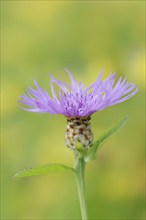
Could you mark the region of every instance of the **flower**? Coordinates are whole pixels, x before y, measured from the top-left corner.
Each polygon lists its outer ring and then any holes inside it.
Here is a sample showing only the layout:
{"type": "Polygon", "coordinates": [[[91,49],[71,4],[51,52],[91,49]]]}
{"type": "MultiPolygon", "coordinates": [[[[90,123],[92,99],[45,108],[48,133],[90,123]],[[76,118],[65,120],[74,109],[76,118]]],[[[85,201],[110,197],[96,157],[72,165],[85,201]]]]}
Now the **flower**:
{"type": "Polygon", "coordinates": [[[91,115],[96,112],[104,109],[115,104],[125,101],[135,95],[138,90],[137,86],[132,83],[128,83],[124,77],[123,81],[121,76],[116,84],[115,80],[116,74],[112,72],[109,77],[104,81],[102,81],[103,70],[99,75],[96,81],[88,87],[86,87],[81,83],[76,82],[76,81],[70,72],[66,69],[71,81],[71,85],[56,79],[51,75],[51,85],[52,97],[49,96],[46,90],[43,90],[35,80],[34,82],[36,89],[29,87],[26,91],[21,97],[20,103],[28,107],[19,106],[24,110],[32,112],[37,112],[55,114],[64,114],[67,118],[67,125],[65,134],[66,146],[75,151],[75,152],[82,149],[88,150],[91,146],[93,141],[93,132],[91,131],[90,124],[91,115]],[[60,89],[58,96],[54,89],[54,82],[60,89]],[[78,149],[78,145],[80,146],[78,149]]]}
{"type": "Polygon", "coordinates": [[[49,96],[46,90],[43,90],[35,80],[34,82],[36,89],[29,87],[26,91],[21,97],[21,99],[19,102],[28,107],[19,106],[24,110],[32,112],[48,113],[53,114],[62,114],[68,117],[84,117],[89,116],[96,112],[104,109],[108,107],[125,101],[135,95],[139,88],[133,83],[128,83],[125,76],[123,80],[121,76],[117,82],[115,82],[116,73],[111,73],[110,75],[106,80],[102,81],[103,70],[99,75],[96,81],[88,87],[86,87],[80,82],[78,83],[74,78],[72,74],[66,69],[71,81],[71,85],[56,79],[51,75],[51,85],[52,97],[49,96]],[[58,96],[54,89],[54,82],[60,89],[58,96]]]}

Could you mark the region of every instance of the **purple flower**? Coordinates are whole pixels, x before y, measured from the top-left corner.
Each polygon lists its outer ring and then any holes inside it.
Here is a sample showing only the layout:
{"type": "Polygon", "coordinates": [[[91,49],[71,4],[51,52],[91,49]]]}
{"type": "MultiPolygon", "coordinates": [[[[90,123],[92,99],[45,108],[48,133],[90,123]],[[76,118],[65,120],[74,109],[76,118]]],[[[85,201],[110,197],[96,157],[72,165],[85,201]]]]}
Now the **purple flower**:
{"type": "Polygon", "coordinates": [[[120,77],[116,83],[115,80],[116,74],[112,72],[106,80],[102,81],[103,70],[99,75],[96,81],[88,87],[85,87],[80,81],[78,84],[70,72],[66,69],[71,81],[71,86],[66,83],[58,80],[51,76],[51,85],[52,97],[49,96],[46,90],[44,90],[38,85],[36,81],[34,82],[36,89],[31,88],[29,87],[26,91],[21,97],[20,103],[28,107],[26,108],[19,106],[24,110],[32,112],[37,112],[55,114],[62,114],[68,117],[72,116],[75,117],[80,117],[89,116],[95,112],[102,110],[108,107],[125,101],[135,95],[138,90],[137,86],[132,83],[128,83],[125,78],[120,77]],[[54,89],[54,82],[60,89],[58,96],[54,89]]]}

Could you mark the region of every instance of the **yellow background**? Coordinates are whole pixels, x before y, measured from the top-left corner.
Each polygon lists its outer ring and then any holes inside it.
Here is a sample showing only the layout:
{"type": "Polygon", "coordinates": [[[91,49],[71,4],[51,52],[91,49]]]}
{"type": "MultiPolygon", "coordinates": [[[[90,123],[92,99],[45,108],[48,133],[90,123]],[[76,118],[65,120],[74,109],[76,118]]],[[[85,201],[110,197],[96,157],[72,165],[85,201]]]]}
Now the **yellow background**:
{"type": "Polygon", "coordinates": [[[98,153],[97,160],[90,163],[86,171],[86,188],[89,214],[90,218],[99,219],[144,219],[144,90],[144,63],[145,59],[144,48],[144,1],[21,1],[2,1],[2,15],[2,44],[2,65],[1,69],[2,75],[2,180],[2,219],[80,219],[79,205],[74,177],[67,172],[17,180],[12,177],[17,171],[26,167],[31,167],[53,162],[59,162],[72,166],[74,158],[72,152],[64,146],[64,132],[66,124],[65,117],[60,115],[52,116],[45,114],[28,113],[19,109],[17,101],[25,89],[29,86],[33,87],[33,80],[36,79],[42,87],[50,91],[49,78],[48,73],[52,73],[58,79],[69,82],[68,77],[64,70],[66,66],[74,75],[76,79],[88,85],[96,80],[99,72],[104,66],[104,79],[112,72],[117,71],[117,79],[120,75],[126,76],[128,81],[136,83],[139,87],[139,92],[131,99],[123,103],[108,108],[93,115],[92,120],[92,128],[96,137],[125,115],[129,116],[129,123],[105,144],[98,153]]]}

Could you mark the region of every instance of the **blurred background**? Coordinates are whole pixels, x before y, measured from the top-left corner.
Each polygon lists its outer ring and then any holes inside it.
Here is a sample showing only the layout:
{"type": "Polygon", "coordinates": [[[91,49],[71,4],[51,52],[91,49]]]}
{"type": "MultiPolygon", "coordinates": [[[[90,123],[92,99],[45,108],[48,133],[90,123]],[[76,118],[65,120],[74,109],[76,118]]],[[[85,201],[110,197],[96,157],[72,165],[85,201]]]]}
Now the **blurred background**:
{"type": "Polygon", "coordinates": [[[74,75],[77,80],[82,81],[87,85],[95,81],[101,69],[104,68],[104,79],[112,72],[117,71],[117,78],[122,75],[127,77],[127,80],[136,83],[139,87],[139,92],[131,99],[125,102],[94,114],[92,118],[92,128],[96,138],[118,120],[126,115],[130,116],[129,121],[124,128],[110,139],[98,152],[97,160],[90,163],[86,171],[86,187],[89,217],[93,219],[144,219],[144,123],[144,64],[145,60],[144,45],[144,5],[145,1],[16,1],[2,0],[1,4],[2,20],[2,68],[2,143],[2,219],[52,219],[80,219],[80,212],[74,177],[70,172],[65,172],[18,180],[13,178],[14,174],[19,170],[48,163],[57,162],[72,166],[74,160],[73,153],[64,145],[64,132],[66,125],[66,118],[61,115],[52,116],[45,114],[28,113],[18,108],[17,100],[26,88],[33,85],[33,79],[37,80],[41,86],[50,92],[49,77],[48,73],[52,73],[58,79],[69,82],[68,77],[63,68],[68,68],[74,75]]]}

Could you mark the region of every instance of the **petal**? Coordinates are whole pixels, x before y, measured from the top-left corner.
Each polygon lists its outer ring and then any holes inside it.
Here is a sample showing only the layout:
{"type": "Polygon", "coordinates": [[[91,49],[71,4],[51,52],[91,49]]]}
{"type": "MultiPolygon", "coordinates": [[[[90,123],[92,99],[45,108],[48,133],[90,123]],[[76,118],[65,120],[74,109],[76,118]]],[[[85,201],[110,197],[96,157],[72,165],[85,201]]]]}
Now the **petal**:
{"type": "Polygon", "coordinates": [[[85,93],[89,91],[91,89],[93,89],[95,92],[97,88],[102,85],[102,79],[101,81],[104,69],[102,69],[96,81],[88,87],[85,89],[85,93]]]}
{"type": "Polygon", "coordinates": [[[71,87],[66,83],[63,82],[56,79],[51,75],[50,74],[51,80],[51,84],[53,84],[55,82],[58,86],[59,87],[65,92],[68,92],[67,86],[69,88],[71,87]]]}
{"type": "Polygon", "coordinates": [[[65,68],[65,70],[69,76],[72,84],[72,89],[76,89],[78,87],[78,83],[76,81],[73,76],[67,68],[65,68]]]}

